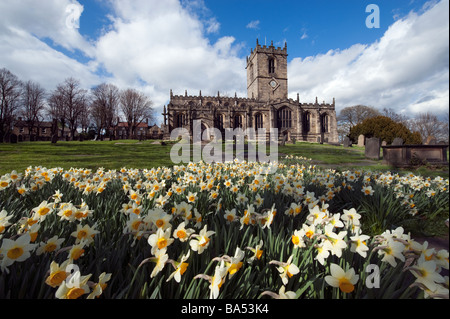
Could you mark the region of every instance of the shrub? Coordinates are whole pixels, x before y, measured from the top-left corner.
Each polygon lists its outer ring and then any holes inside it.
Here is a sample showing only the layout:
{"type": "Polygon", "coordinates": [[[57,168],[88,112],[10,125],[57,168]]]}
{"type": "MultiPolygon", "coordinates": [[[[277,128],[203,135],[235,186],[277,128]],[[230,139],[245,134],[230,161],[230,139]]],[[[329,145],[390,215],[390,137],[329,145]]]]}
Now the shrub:
{"type": "Polygon", "coordinates": [[[355,126],[350,129],[349,137],[352,139],[353,143],[356,143],[360,134],[364,135],[369,138],[374,137],[380,138],[380,139],[385,141],[390,145],[396,137],[402,138],[405,144],[421,144],[422,140],[420,134],[417,132],[411,132],[407,127],[400,123],[394,121],[388,117],[382,116],[377,116],[364,120],[362,123],[355,126]]]}

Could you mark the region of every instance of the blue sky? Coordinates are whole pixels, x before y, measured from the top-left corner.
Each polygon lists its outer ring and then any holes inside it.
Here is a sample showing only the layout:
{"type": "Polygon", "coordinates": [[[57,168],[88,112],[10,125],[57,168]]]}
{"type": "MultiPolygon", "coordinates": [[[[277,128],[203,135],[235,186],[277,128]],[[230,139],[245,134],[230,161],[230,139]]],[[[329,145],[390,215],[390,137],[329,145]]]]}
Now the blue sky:
{"type": "MultiPolygon", "coordinates": [[[[275,44],[282,45],[286,40],[289,45],[289,52],[292,57],[304,57],[326,52],[338,48],[347,48],[354,44],[361,43],[369,44],[382,37],[387,28],[398,19],[405,16],[411,11],[419,11],[427,1],[423,0],[414,0],[410,1],[400,0],[369,1],[353,0],[338,1],[322,0],[309,1],[287,0],[206,0],[197,4],[191,5],[191,10],[204,20],[214,19],[220,25],[218,31],[206,35],[211,42],[217,41],[221,36],[232,36],[245,45],[239,53],[243,56],[248,55],[250,49],[254,47],[257,37],[260,44],[269,44],[273,40],[275,44]],[[368,4],[377,4],[380,9],[380,28],[367,28],[365,24],[366,17],[370,14],[365,11],[368,4]]],[[[84,6],[84,10],[80,20],[80,33],[91,39],[97,39],[101,34],[103,29],[112,25],[106,15],[113,13],[108,2],[97,0],[81,0],[78,2],[84,6]]],[[[184,6],[189,8],[189,1],[181,1],[184,6]]]]}
{"type": "Polygon", "coordinates": [[[312,102],[315,97],[329,102],[335,97],[337,111],[347,106],[363,104],[379,108],[390,107],[403,114],[411,115],[428,110],[443,114],[448,110],[449,52],[448,0],[384,0],[380,1],[336,0],[297,1],[291,0],[132,0],[1,0],[0,5],[4,18],[0,23],[0,67],[6,67],[24,80],[31,79],[41,83],[49,92],[69,75],[77,78],[88,88],[104,82],[114,83],[121,88],[134,87],[149,95],[158,114],[168,101],[170,88],[177,94],[184,94],[185,89],[195,96],[201,89],[203,94],[222,94],[246,96],[246,82],[245,59],[257,42],[282,46],[287,42],[288,56],[289,95],[294,98],[298,92],[303,102],[312,102]],[[365,23],[367,15],[366,6],[374,3],[380,8],[380,28],[367,28],[365,23]]]}

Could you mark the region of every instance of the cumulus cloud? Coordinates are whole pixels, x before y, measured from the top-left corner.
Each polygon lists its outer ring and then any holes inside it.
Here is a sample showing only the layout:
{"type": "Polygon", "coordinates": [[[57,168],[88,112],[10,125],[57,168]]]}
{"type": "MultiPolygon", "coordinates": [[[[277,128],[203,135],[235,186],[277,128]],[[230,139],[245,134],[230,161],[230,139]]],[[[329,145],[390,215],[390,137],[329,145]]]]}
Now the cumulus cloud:
{"type": "Polygon", "coordinates": [[[177,1],[143,1],[139,3],[124,1],[115,1],[115,18],[113,30],[100,37],[96,44],[96,59],[105,69],[109,73],[113,75],[111,81],[123,86],[128,85],[139,87],[149,93],[157,106],[161,107],[168,101],[170,88],[176,94],[183,94],[186,89],[190,95],[197,95],[201,89],[203,94],[217,94],[217,91],[231,91],[241,87],[245,87],[245,62],[238,57],[234,37],[221,37],[214,43],[210,43],[204,34],[208,32],[203,23],[197,19],[177,1]]]}
{"type": "Polygon", "coordinates": [[[16,1],[12,0],[5,0],[0,2],[0,11],[2,15],[0,22],[0,67],[5,67],[18,76],[21,80],[35,80],[48,90],[52,90],[57,84],[61,82],[69,75],[82,79],[85,86],[93,85],[98,81],[98,77],[95,73],[95,63],[89,62],[81,63],[67,54],[77,54],[84,57],[88,62],[93,56],[93,46],[80,35],[77,25],[83,8],[79,3],[66,0],[35,1],[31,0],[16,1]],[[60,51],[65,50],[67,55],[60,51]],[[59,50],[52,48],[58,46],[59,50]]]}
{"type": "Polygon", "coordinates": [[[421,112],[431,109],[436,112],[445,112],[449,108],[448,93],[449,69],[449,48],[448,1],[444,0],[438,3],[427,4],[421,13],[413,12],[393,23],[379,40],[369,45],[357,44],[342,50],[331,50],[325,54],[310,57],[293,59],[288,67],[290,91],[300,93],[304,101],[313,100],[317,95],[329,100],[336,96],[338,109],[348,106],[359,104],[370,105],[380,109],[391,108],[406,114],[421,112]]]}

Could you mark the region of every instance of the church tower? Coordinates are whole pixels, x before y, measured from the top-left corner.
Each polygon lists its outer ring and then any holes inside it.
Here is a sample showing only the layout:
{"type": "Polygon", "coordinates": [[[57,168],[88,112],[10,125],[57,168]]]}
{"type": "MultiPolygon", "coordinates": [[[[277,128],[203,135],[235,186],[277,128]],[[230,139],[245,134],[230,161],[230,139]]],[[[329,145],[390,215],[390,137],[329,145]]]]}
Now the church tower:
{"type": "Polygon", "coordinates": [[[284,48],[274,47],[272,42],[270,46],[261,46],[257,39],[256,47],[247,58],[247,90],[248,98],[254,98],[261,101],[267,101],[279,99],[283,100],[288,98],[287,67],[287,45],[285,44],[284,48]]]}

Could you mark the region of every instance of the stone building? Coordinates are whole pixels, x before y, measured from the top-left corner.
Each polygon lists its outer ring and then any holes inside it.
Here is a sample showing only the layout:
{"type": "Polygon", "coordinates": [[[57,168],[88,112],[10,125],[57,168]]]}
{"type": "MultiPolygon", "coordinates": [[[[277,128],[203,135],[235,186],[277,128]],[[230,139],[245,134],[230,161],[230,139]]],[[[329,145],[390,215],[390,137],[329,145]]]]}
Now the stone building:
{"type": "MultiPolygon", "coordinates": [[[[11,134],[17,137],[17,142],[28,141],[51,141],[52,133],[54,129],[54,125],[57,125],[49,121],[37,121],[31,131],[30,130],[28,122],[19,117],[14,123],[12,129],[11,134]]],[[[56,126],[56,128],[58,135],[61,139],[70,139],[71,135],[70,129],[67,127],[65,127],[61,136],[61,127],[56,126]]]]}
{"type": "Polygon", "coordinates": [[[257,39],[256,47],[247,58],[247,98],[234,96],[235,97],[215,96],[202,96],[201,92],[196,96],[189,96],[186,91],[184,95],[175,95],[170,90],[170,100],[167,106],[164,106],[164,124],[165,138],[170,138],[170,132],[174,129],[179,127],[186,128],[192,134],[194,120],[201,120],[202,130],[215,127],[223,132],[227,128],[257,128],[265,128],[268,133],[270,128],[278,128],[279,139],[315,142],[338,143],[338,137],[334,97],[332,104],[319,103],[317,98],[313,103],[302,103],[297,93],[297,99],[288,99],[287,45],[283,48],[265,45],[261,46],[257,39]]]}

